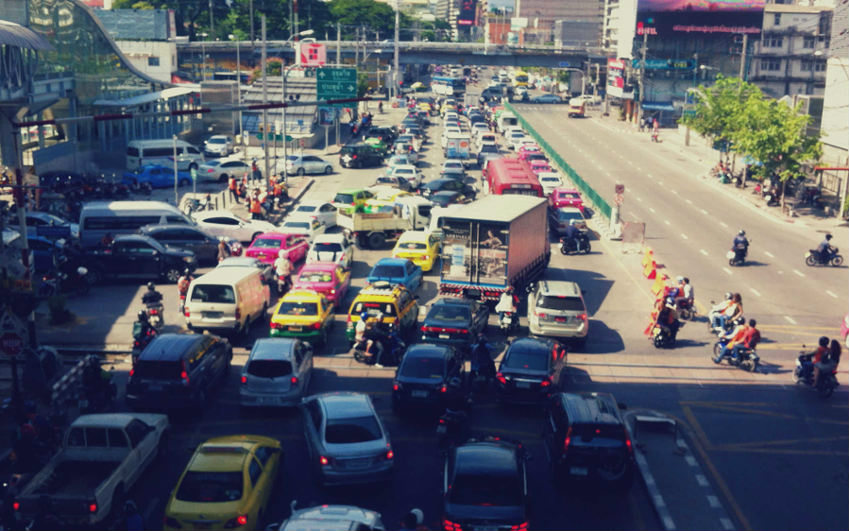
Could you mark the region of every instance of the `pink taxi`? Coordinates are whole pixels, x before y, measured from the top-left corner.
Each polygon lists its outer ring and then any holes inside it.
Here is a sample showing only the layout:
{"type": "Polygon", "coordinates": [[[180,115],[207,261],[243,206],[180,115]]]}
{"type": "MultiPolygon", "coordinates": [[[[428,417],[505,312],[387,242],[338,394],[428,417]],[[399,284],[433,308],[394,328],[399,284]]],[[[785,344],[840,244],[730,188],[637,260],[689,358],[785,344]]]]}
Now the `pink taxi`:
{"type": "Polygon", "coordinates": [[[542,154],[541,148],[535,144],[526,144],[519,147],[518,153],[518,160],[526,160],[529,154],[542,154]]]}
{"type": "Polygon", "coordinates": [[[314,262],[303,266],[294,281],[294,289],[308,289],[324,295],[336,308],[343,302],[350,284],[350,273],[337,263],[329,262],[314,262]]]}
{"type": "Polygon", "coordinates": [[[271,264],[276,260],[281,249],[287,251],[289,260],[293,263],[297,263],[305,257],[309,247],[308,240],[302,235],[298,235],[285,233],[270,232],[259,234],[245,251],[245,256],[259,259],[264,263],[271,264]]]}
{"type": "Polygon", "coordinates": [[[543,172],[548,173],[552,172],[553,170],[548,162],[544,160],[530,160],[530,166],[531,170],[534,174],[538,175],[543,172]]]}
{"type": "Polygon", "coordinates": [[[549,197],[550,206],[554,209],[562,207],[574,207],[579,209],[583,214],[584,210],[584,207],[581,195],[577,189],[573,188],[558,187],[553,190],[549,197]]]}

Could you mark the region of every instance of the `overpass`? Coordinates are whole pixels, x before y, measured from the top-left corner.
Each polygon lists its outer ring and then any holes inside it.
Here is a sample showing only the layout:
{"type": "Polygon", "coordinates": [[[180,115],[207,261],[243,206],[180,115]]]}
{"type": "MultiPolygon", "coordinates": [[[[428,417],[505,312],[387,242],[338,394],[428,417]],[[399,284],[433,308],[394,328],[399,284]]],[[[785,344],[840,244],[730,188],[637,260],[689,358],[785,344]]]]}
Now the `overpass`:
{"type": "MultiPolygon", "coordinates": [[[[399,45],[399,59],[402,64],[456,64],[506,66],[536,66],[553,68],[562,67],[582,68],[589,57],[598,61],[604,56],[600,48],[574,47],[524,47],[475,43],[401,41],[399,45]]],[[[261,51],[261,41],[242,41],[237,43],[233,41],[194,41],[177,44],[178,64],[197,64],[204,53],[214,61],[235,61],[237,44],[241,60],[258,64],[261,51]]],[[[390,62],[394,53],[394,44],[389,41],[376,42],[332,41],[315,41],[327,45],[327,63],[334,63],[338,47],[341,57],[353,59],[357,53],[361,58],[364,50],[367,57],[372,59],[377,58],[390,62]]],[[[294,56],[293,43],[284,41],[266,41],[269,57],[284,57],[291,60],[294,56]]]]}

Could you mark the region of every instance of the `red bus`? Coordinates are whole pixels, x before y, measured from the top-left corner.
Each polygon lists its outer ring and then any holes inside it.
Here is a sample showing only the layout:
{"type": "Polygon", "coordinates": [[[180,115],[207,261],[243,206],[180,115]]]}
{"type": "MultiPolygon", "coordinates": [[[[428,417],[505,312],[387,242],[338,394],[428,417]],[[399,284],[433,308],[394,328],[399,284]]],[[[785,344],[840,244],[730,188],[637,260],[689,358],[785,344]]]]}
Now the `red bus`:
{"type": "Polygon", "coordinates": [[[544,197],[543,189],[536,175],[526,161],[521,161],[513,157],[508,158],[501,158],[489,161],[485,174],[490,194],[500,195],[513,194],[544,197]]]}

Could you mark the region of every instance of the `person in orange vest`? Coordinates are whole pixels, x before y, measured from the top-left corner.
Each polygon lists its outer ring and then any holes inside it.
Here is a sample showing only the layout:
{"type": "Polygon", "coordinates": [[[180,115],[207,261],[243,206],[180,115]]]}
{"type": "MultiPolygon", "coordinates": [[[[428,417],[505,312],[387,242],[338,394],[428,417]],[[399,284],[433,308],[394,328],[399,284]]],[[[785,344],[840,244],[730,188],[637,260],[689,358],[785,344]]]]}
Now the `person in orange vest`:
{"type": "Polygon", "coordinates": [[[234,201],[238,204],[239,202],[239,197],[237,191],[237,185],[235,176],[230,175],[228,183],[228,188],[231,195],[234,201]]]}
{"type": "Polygon", "coordinates": [[[250,210],[252,219],[256,219],[260,220],[263,219],[262,212],[262,208],[258,195],[250,200],[250,210]]]}

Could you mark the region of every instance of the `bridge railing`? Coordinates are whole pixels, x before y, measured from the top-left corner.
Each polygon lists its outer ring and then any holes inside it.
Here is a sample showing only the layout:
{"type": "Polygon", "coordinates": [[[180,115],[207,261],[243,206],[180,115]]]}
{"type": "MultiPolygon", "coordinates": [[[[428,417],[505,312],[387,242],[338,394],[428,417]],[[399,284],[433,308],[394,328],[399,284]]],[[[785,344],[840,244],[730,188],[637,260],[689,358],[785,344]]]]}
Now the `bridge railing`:
{"type": "Polygon", "coordinates": [[[510,103],[505,103],[505,108],[516,115],[524,130],[528,132],[537,142],[547,155],[582,193],[584,201],[592,204],[595,212],[599,213],[609,220],[611,216],[611,206],[602,198],[600,194],[585,181],[551,146],[524,118],[510,103]]]}

